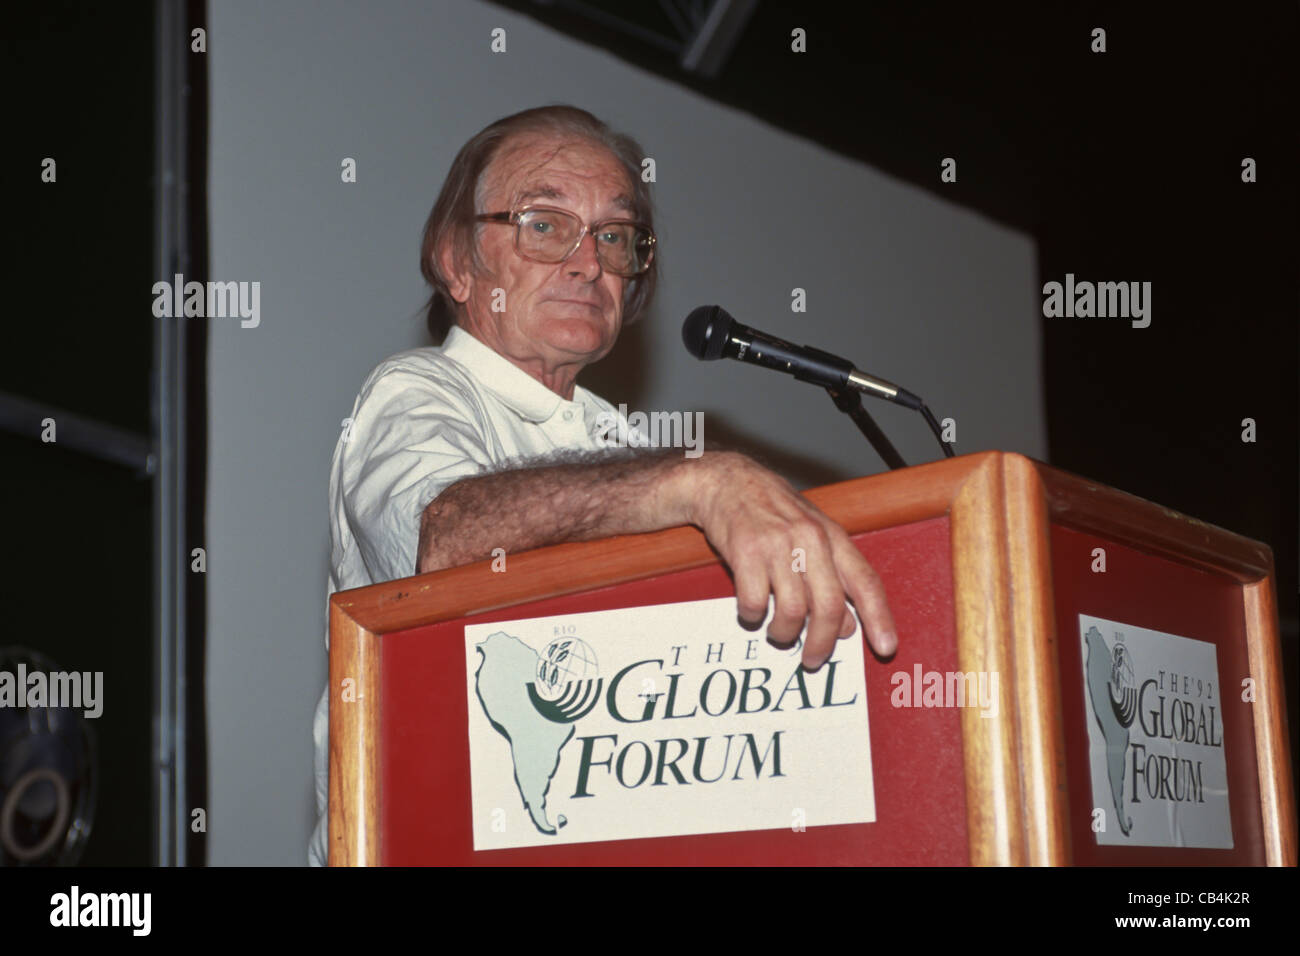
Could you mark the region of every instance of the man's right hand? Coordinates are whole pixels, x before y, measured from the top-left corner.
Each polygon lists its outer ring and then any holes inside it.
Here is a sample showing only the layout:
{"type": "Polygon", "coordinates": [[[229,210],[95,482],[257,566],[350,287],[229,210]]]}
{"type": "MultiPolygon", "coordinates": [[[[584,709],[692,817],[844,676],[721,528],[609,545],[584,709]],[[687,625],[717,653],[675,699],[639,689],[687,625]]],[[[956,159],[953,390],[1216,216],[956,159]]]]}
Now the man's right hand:
{"type": "Polygon", "coordinates": [[[595,457],[570,463],[544,464],[466,478],[446,488],[422,512],[415,573],[424,573],[484,560],[500,547],[511,553],[558,543],[653,531],[688,523],[698,525],[735,575],[739,620],[756,629],[766,618],[769,595],[775,596],[775,610],[768,627],[769,640],[784,647],[794,643],[806,628],[803,665],[816,670],[833,654],[835,640],[851,636],[857,627],[847,603],[856,607],[872,649],[881,656],[893,654],[898,640],[881,582],[844,530],[778,476],[738,452],[714,450],[692,460],[669,455],[595,457]]]}
{"type": "Polygon", "coordinates": [[[873,651],[882,656],[892,655],[897,647],[896,631],[879,576],[864,559],[843,528],[796,492],[786,481],[742,454],[715,450],[679,468],[676,492],[688,520],[700,528],[734,573],[740,621],[756,629],[766,617],[769,594],[775,596],[775,609],[768,627],[768,640],[780,646],[792,645],[806,628],[803,656],[804,667],[816,670],[833,654],[835,640],[851,636],[857,628],[846,600],[856,608],[873,651]]]}

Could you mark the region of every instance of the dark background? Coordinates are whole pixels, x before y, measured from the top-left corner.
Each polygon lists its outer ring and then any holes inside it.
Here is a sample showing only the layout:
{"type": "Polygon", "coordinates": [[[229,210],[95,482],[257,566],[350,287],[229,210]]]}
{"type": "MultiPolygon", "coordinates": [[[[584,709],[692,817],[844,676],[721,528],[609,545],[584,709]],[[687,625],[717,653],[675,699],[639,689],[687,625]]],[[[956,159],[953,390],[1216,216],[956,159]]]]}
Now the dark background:
{"type": "MultiPolygon", "coordinates": [[[[17,206],[7,253],[16,300],[5,324],[5,345],[0,351],[0,390],[48,404],[63,438],[67,411],[147,437],[150,433],[150,377],[152,364],[153,202],[153,17],[150,3],[84,4],[54,2],[10,8],[8,28],[15,82],[8,86],[16,112],[7,179],[17,206]],[[57,160],[57,184],[40,182],[40,164],[46,156],[57,160]]],[[[6,517],[1,571],[7,634],[0,644],[35,647],[62,669],[104,672],[104,712],[92,722],[99,744],[99,793],[94,824],[81,864],[148,865],[152,860],[153,583],[151,482],[146,474],[41,441],[38,421],[27,435],[0,432],[0,492],[6,517]]]]}
{"type": "MultiPolygon", "coordinates": [[[[673,26],[656,4],[506,2],[508,6],[644,67],[1035,236],[1041,280],[1152,281],[1153,322],[1146,330],[1118,320],[1043,319],[1043,356],[1050,463],[1269,544],[1274,551],[1295,753],[1297,644],[1297,418],[1298,292],[1295,5],[1228,7],[1198,16],[1183,8],[1138,9],[1082,5],[1066,11],[918,4],[847,14],[837,5],[761,2],[716,80],[685,73],[656,34],[671,35],[673,26]],[[807,30],[808,53],[789,56],[790,30],[807,30]],[[940,183],[939,162],[957,158],[959,182],[940,183]],[[1249,155],[1258,163],[1258,183],[1241,183],[1241,160],[1249,155]],[[1107,53],[1089,52],[1093,27],[1107,30],[1107,53]],[[1240,439],[1246,416],[1258,423],[1254,445],[1240,439]]],[[[17,205],[10,280],[16,293],[0,355],[0,389],[148,436],[150,425],[153,150],[153,26],[151,5],[49,3],[16,7],[9,17],[16,132],[8,180],[17,205]],[[40,183],[40,161],[58,159],[58,186],[40,183]]],[[[27,432],[0,435],[5,522],[3,572],[9,643],[36,647],[63,667],[104,671],[113,705],[99,721],[101,788],[96,824],[82,863],[149,863],[152,615],[150,484],[146,477],[40,441],[38,424],[27,432]]],[[[204,475],[196,469],[191,484],[201,497],[204,475]]]]}

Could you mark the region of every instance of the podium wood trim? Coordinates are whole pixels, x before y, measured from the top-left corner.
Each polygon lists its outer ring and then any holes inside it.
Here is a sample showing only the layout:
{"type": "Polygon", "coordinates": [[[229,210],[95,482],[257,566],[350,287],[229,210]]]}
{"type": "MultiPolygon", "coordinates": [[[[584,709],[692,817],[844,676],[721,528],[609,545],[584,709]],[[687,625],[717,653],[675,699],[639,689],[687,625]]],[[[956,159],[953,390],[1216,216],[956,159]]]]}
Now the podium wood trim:
{"type": "Polygon", "coordinates": [[[1260,795],[1267,861],[1270,866],[1297,866],[1296,826],[1296,811],[1289,760],[1290,749],[1286,717],[1283,675],[1277,629],[1278,616],[1272,575],[1247,585],[1244,589],[1248,657],[1252,674],[1256,675],[1255,738],[1260,780],[1260,795]]]}
{"type": "MultiPolygon", "coordinates": [[[[1071,862],[1065,752],[1049,538],[1052,523],[1097,534],[1144,551],[1229,575],[1242,584],[1250,664],[1260,689],[1254,725],[1267,863],[1296,865],[1295,820],[1270,552],[1267,546],[1012,453],[982,452],[811,490],[806,496],[853,534],[946,516],[950,523],[958,660],[961,670],[1000,672],[998,716],[985,719],[972,707],[961,714],[970,856],[973,865],[1063,865],[1071,862]]],[[[376,866],[382,859],[378,785],[381,686],[378,643],[383,634],[709,565],[719,561],[700,531],[687,526],[646,534],[555,546],[510,556],[510,575],[493,574],[489,561],[334,594],[330,598],[331,641],[329,863],[376,866]],[[342,681],[354,680],[355,701],[342,702],[342,681]]]]}
{"type": "Polygon", "coordinates": [[[332,601],[330,609],[331,633],[329,723],[330,731],[329,766],[329,861],[331,865],[378,865],[380,861],[378,811],[380,691],[379,638],[376,633],[362,628],[332,601]]]}

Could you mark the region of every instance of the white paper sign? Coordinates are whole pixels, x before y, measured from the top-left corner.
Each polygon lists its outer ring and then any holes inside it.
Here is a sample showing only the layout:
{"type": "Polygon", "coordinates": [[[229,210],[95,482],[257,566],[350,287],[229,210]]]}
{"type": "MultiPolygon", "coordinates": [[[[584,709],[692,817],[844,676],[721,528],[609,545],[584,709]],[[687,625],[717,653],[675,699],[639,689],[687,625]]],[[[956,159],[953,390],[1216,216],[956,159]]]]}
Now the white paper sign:
{"type": "Polygon", "coordinates": [[[838,643],[832,660],[814,674],[800,668],[802,646],[782,651],[737,624],[735,598],[573,614],[465,627],[474,846],[478,850],[708,833],[873,822],[875,817],[861,631],[838,643]]]}
{"type": "Polygon", "coordinates": [[[1119,845],[1218,848],[1232,848],[1221,702],[1215,645],[1209,643],[1080,614],[1093,805],[1093,828],[1099,845],[1119,845]]]}

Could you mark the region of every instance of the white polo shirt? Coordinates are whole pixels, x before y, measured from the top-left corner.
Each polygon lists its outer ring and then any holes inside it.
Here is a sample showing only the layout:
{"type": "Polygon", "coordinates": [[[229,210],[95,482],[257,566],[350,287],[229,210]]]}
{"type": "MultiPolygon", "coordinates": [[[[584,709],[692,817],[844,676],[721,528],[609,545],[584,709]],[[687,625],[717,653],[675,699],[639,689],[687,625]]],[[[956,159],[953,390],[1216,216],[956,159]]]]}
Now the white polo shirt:
{"type": "MultiPolygon", "coordinates": [[[[461,328],[453,326],[441,348],[417,348],[387,358],[366,379],[334,451],[329,485],[331,554],[328,593],[414,575],[421,512],[443,489],[462,478],[503,468],[515,460],[538,457],[558,450],[597,450],[608,445],[595,431],[616,421],[621,430],[628,426],[609,403],[576,384],[572,402],[564,399],[461,328]]],[[[328,686],[318,702],[313,725],[318,821],[308,850],[311,865],[327,864],[328,736],[328,686]]]]}

